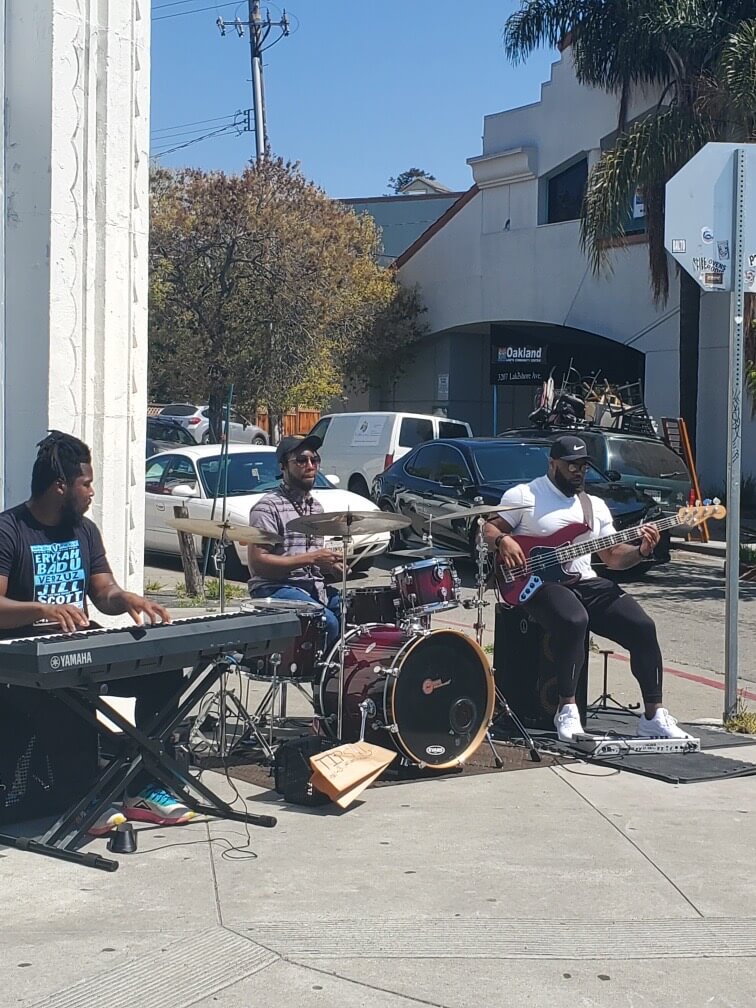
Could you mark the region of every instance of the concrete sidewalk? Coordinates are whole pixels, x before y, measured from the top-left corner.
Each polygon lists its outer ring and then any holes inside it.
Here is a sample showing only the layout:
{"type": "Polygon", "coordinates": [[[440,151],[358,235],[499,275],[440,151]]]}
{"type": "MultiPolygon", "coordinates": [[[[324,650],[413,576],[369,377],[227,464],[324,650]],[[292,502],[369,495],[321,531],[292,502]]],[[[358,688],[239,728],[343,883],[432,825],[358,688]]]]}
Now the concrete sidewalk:
{"type": "MultiPolygon", "coordinates": [[[[4,1005],[22,1008],[190,1008],[288,1008],[296,1004],[377,1008],[510,1006],[756,1006],[756,883],[753,870],[756,800],[754,778],[677,786],[582,763],[419,782],[369,790],[347,811],[290,807],[239,780],[237,804],[279,817],[273,830],[215,821],[175,829],[139,827],[139,852],[122,858],[118,873],[105,874],[5,849],[0,854],[0,871],[6,908],[0,968],[4,1005]]],[[[717,718],[722,708],[721,690],[706,671],[687,668],[682,675],[666,675],[667,704],[680,718],[717,718]]],[[[615,644],[609,686],[618,699],[638,699],[627,664],[615,644]]],[[[591,655],[591,697],[601,691],[601,658],[591,655]]],[[[720,753],[756,763],[756,744],[720,753]]],[[[232,785],[215,773],[211,784],[232,799],[232,785]]],[[[473,612],[453,609],[454,624],[472,620],[473,612]]],[[[88,849],[105,852],[105,840],[95,840],[88,849]]]]}

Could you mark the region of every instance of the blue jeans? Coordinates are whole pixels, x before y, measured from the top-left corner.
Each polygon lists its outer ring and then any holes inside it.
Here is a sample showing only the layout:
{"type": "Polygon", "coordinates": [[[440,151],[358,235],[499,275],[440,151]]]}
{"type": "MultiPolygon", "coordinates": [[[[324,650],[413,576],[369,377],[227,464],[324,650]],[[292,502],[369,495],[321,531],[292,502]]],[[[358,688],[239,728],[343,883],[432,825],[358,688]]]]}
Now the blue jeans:
{"type": "MultiPolygon", "coordinates": [[[[341,598],[339,592],[327,586],[326,590],[328,597],[324,610],[326,622],[327,646],[329,650],[337,642],[340,634],[341,598]]],[[[250,592],[251,598],[274,598],[320,604],[320,600],[315,596],[302,589],[287,585],[275,586],[262,586],[254,591],[250,592]]]]}

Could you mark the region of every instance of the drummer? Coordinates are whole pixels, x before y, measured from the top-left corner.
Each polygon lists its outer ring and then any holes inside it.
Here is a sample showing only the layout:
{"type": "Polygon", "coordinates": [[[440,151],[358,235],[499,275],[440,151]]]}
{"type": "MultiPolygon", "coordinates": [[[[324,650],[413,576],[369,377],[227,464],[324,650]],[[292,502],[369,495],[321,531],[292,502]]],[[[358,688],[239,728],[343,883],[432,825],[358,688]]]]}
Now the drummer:
{"type": "Polygon", "coordinates": [[[283,540],[276,546],[248,545],[248,563],[251,575],[248,585],[251,598],[272,598],[321,604],[325,614],[328,647],[334,645],[339,638],[341,598],[337,590],[326,584],[326,580],[336,580],[342,576],[341,553],[324,547],[324,538],[287,530],[288,523],[296,518],[323,513],[323,507],[311,494],[321,462],[318,450],[323,442],[317,436],[299,437],[286,435],[276,448],[276,458],[281,470],[281,483],[276,489],[266,494],[250,511],[249,525],[275,534],[283,540]]]}

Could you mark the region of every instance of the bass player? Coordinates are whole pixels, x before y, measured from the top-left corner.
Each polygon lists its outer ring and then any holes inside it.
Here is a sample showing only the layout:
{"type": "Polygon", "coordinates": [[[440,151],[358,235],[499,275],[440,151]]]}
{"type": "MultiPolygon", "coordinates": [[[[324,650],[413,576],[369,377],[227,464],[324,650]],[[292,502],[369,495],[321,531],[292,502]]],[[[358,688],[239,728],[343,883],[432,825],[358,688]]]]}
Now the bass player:
{"type": "MultiPolygon", "coordinates": [[[[645,710],[638,723],[638,736],[650,738],[689,738],[662,704],[662,659],[654,623],[633,598],[624,593],[615,583],[597,576],[591,564],[590,551],[563,564],[571,583],[545,581],[522,604],[525,611],[549,633],[556,664],[559,700],[554,722],[560,741],[569,742],[583,730],[576,701],[577,681],[583,666],[586,630],[592,631],[615,642],[630,652],[631,669],[640,686],[645,710]]],[[[588,453],[585,441],[573,435],[565,435],[553,440],[547,474],[505,491],[500,504],[509,508],[484,526],[486,542],[502,566],[512,571],[527,561],[516,536],[548,537],[569,525],[587,525],[592,528],[571,541],[577,543],[616,533],[605,501],[584,492],[588,453]]],[[[661,536],[653,523],[639,527],[639,545],[617,544],[597,553],[610,569],[625,570],[650,557],[661,536]]]]}

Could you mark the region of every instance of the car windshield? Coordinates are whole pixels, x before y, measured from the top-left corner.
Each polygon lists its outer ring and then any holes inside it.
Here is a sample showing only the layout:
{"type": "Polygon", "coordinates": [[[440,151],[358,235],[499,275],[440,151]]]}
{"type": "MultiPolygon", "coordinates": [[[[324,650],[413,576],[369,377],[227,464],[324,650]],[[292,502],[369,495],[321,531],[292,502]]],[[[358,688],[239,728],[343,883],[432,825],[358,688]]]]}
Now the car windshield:
{"type": "Polygon", "coordinates": [[[629,439],[630,438],[609,437],[608,442],[608,467],[626,475],[656,478],[689,480],[689,474],[682,458],[661,442],[629,439]]]}
{"type": "MultiPolygon", "coordinates": [[[[516,443],[498,442],[474,446],[473,451],[475,462],[483,482],[490,483],[517,482],[528,482],[547,473],[549,458],[550,444],[516,443]]],[[[603,474],[590,467],[586,470],[586,483],[604,482],[603,474]]]]}
{"type": "Polygon", "coordinates": [[[162,408],[159,415],[164,416],[192,416],[197,412],[197,408],[195,406],[187,404],[172,404],[162,408]]]}
{"type": "MultiPolygon", "coordinates": [[[[231,453],[227,456],[225,467],[220,455],[198,459],[198,468],[200,477],[206,496],[211,497],[224,492],[230,497],[264,493],[274,489],[280,484],[280,470],[274,452],[251,452],[231,453]]],[[[319,489],[333,489],[332,484],[319,472],[313,485],[319,489]]]]}

